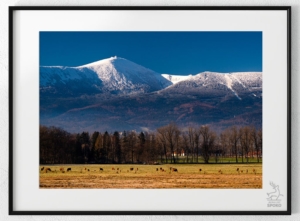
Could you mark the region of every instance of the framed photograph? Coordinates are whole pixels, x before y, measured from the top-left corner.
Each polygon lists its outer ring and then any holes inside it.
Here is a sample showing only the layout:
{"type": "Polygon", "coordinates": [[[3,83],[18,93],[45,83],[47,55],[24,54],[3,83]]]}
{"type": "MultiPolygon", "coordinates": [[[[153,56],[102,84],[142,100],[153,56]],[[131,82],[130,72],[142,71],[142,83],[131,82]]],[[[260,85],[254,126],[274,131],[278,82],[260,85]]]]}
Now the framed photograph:
{"type": "Polygon", "coordinates": [[[291,215],[291,7],[286,6],[280,7],[24,7],[9,8],[9,179],[9,215],[223,215],[291,215]]]}

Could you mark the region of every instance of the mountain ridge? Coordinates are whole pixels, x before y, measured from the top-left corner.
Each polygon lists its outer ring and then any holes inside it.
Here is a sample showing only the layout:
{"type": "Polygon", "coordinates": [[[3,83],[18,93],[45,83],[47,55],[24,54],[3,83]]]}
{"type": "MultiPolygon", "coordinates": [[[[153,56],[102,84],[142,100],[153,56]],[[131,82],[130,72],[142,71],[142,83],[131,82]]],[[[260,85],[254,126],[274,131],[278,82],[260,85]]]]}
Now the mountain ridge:
{"type": "Polygon", "coordinates": [[[232,125],[244,125],[252,123],[258,127],[262,126],[262,72],[243,72],[229,73],[205,72],[186,76],[180,75],[160,74],[126,59],[117,57],[112,57],[77,67],[51,66],[40,66],[40,123],[49,126],[59,126],[69,131],[74,132],[81,130],[119,130],[147,128],[151,130],[173,121],[182,126],[190,124],[209,124],[219,128],[232,125]]]}

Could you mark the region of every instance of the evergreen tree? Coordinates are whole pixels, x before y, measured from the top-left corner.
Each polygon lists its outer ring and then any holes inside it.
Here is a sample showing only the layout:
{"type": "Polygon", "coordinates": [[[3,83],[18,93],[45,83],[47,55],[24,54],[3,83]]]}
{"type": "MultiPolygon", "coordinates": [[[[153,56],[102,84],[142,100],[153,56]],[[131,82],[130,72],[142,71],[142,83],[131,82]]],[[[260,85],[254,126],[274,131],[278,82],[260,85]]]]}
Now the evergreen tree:
{"type": "Polygon", "coordinates": [[[122,156],[121,150],[120,137],[118,132],[116,130],[113,135],[113,140],[115,149],[115,153],[116,161],[117,163],[121,163],[121,154],[122,156]]]}
{"type": "Polygon", "coordinates": [[[88,132],[82,132],[80,135],[79,140],[80,142],[83,155],[84,162],[87,163],[89,159],[90,149],[90,137],[88,132]]]}
{"type": "Polygon", "coordinates": [[[137,157],[137,161],[140,162],[143,157],[144,151],[146,155],[145,146],[146,141],[145,136],[145,135],[142,131],[138,136],[138,144],[137,157]]]}
{"type": "Polygon", "coordinates": [[[96,131],[92,134],[91,139],[91,144],[89,158],[89,162],[95,162],[95,161],[97,157],[96,149],[95,145],[98,137],[99,136],[99,132],[96,131]]]}
{"type": "Polygon", "coordinates": [[[128,137],[126,131],[124,131],[122,135],[121,143],[122,149],[122,153],[121,151],[122,157],[121,157],[124,161],[125,162],[129,162],[129,155],[128,157],[129,149],[129,142],[128,137]]]}
{"type": "Polygon", "coordinates": [[[103,157],[105,161],[105,163],[108,163],[109,161],[109,154],[111,146],[111,139],[107,131],[106,131],[103,136],[103,147],[101,153],[101,154],[103,157]]]}

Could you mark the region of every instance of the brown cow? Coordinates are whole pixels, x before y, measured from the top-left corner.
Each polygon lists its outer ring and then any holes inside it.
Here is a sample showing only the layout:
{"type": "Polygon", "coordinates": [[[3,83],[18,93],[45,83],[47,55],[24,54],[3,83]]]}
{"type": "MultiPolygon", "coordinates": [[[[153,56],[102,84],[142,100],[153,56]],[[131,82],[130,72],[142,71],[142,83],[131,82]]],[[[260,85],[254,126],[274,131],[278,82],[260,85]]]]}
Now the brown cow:
{"type": "Polygon", "coordinates": [[[64,168],[60,168],[60,171],[64,171],[64,168]]]}
{"type": "Polygon", "coordinates": [[[200,167],[199,171],[201,172],[202,170],[200,167]]]}
{"type": "Polygon", "coordinates": [[[51,172],[51,169],[49,168],[45,168],[45,172],[47,173],[48,171],[51,172]]]}
{"type": "Polygon", "coordinates": [[[132,167],[131,166],[130,171],[133,171],[135,169],[132,167]]]}
{"type": "Polygon", "coordinates": [[[178,172],[177,168],[172,168],[173,173],[174,172],[178,172]]]}
{"type": "Polygon", "coordinates": [[[44,169],[44,167],[42,167],[41,170],[42,172],[44,169]]]}
{"type": "Polygon", "coordinates": [[[71,169],[71,168],[67,168],[67,172],[72,170],[71,169]]]}
{"type": "Polygon", "coordinates": [[[112,166],[112,170],[115,170],[114,166],[113,168],[112,166]]]}
{"type": "Polygon", "coordinates": [[[158,168],[156,168],[156,171],[158,171],[158,168]]]}
{"type": "Polygon", "coordinates": [[[103,171],[103,168],[100,168],[100,171],[103,171]]]}

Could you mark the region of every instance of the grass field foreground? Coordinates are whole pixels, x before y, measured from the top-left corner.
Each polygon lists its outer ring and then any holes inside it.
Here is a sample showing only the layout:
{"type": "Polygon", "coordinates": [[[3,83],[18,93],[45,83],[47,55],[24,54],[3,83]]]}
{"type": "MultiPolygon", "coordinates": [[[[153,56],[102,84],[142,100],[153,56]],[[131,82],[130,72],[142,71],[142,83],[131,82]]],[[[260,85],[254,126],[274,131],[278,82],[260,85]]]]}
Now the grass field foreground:
{"type": "Polygon", "coordinates": [[[121,164],[117,165],[107,164],[61,165],[40,165],[40,188],[73,188],[82,189],[97,188],[101,189],[105,188],[122,189],[148,189],[153,188],[157,189],[164,188],[170,189],[177,188],[225,188],[230,189],[234,188],[253,189],[262,188],[262,164],[176,164],[154,165],[121,164]],[[46,168],[52,169],[47,171],[46,168]],[[173,170],[174,167],[178,170],[173,170]],[[71,170],[67,171],[69,167],[71,170]]]}

